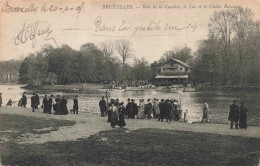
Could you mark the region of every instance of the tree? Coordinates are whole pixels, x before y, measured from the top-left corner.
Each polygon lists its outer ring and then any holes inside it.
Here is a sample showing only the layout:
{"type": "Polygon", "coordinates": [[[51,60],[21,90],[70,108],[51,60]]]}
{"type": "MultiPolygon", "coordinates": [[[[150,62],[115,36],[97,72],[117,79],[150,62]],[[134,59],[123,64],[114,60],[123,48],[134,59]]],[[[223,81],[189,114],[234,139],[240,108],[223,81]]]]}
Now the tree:
{"type": "Polygon", "coordinates": [[[109,60],[114,53],[114,43],[111,41],[105,41],[103,42],[102,42],[99,44],[100,50],[101,51],[103,55],[106,60],[109,60]]]}
{"type": "Polygon", "coordinates": [[[133,51],[132,46],[129,40],[121,39],[122,40],[117,40],[116,43],[116,49],[118,53],[121,57],[122,59],[123,68],[123,72],[124,82],[125,80],[125,64],[126,60],[132,56],[133,55],[133,51]]]}

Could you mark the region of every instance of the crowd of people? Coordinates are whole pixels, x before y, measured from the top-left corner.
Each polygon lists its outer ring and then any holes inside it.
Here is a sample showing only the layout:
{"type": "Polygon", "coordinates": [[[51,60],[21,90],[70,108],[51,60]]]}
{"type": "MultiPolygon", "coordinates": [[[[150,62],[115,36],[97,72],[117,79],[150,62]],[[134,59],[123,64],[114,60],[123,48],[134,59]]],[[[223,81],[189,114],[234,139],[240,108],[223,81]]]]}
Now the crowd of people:
{"type": "MultiPolygon", "coordinates": [[[[121,103],[118,98],[116,99],[111,99],[108,104],[103,96],[99,103],[100,111],[102,117],[108,116],[108,120],[113,128],[117,125],[123,127],[126,125],[125,118],[140,119],[148,118],[147,119],[155,118],[162,122],[165,118],[167,122],[171,122],[171,120],[180,120],[182,116],[182,109],[181,104],[178,100],[172,99],[160,100],[155,98],[152,100],[147,98],[147,102],[144,102],[144,99],[140,99],[138,105],[134,99],[127,98],[127,104],[125,105],[123,101],[121,103]]],[[[228,119],[230,122],[230,128],[232,129],[235,123],[235,128],[238,129],[238,128],[245,129],[247,128],[247,109],[242,101],[239,102],[235,99],[230,106],[230,109],[228,119]]],[[[51,114],[53,109],[55,115],[65,115],[69,113],[67,106],[67,100],[64,95],[62,98],[58,95],[53,101],[54,96],[52,95],[49,96],[45,95],[43,99],[42,104],[43,113],[51,114]]],[[[39,95],[36,91],[31,97],[31,103],[32,113],[39,109],[40,101],[39,95]]],[[[208,113],[209,107],[206,101],[204,100],[202,120],[201,122],[208,122],[208,113]]],[[[73,114],[78,114],[79,107],[78,104],[78,96],[76,95],[73,100],[73,109],[69,110],[73,114]]],[[[26,92],[23,92],[22,97],[18,102],[18,106],[26,108],[27,104],[27,99],[26,92]]],[[[183,113],[184,117],[183,118],[184,122],[188,122],[188,110],[183,113]]],[[[2,93],[0,93],[0,108],[2,104],[2,93]]]]}
{"type": "MultiPolygon", "coordinates": [[[[116,99],[111,99],[107,106],[107,104],[104,97],[103,96],[99,103],[100,110],[101,114],[101,117],[104,117],[107,113],[108,117],[108,122],[111,122],[111,126],[114,128],[117,125],[121,127],[125,126],[126,125],[124,119],[124,118],[141,119],[147,118],[148,119],[155,118],[162,122],[165,118],[167,122],[169,121],[170,123],[172,119],[179,120],[181,119],[182,113],[181,104],[177,101],[179,100],[172,99],[174,100],[165,99],[167,100],[161,99],[159,103],[159,99],[154,98],[153,100],[149,99],[148,98],[146,103],[145,104],[144,99],[139,99],[139,104],[135,103],[135,100],[133,99],[128,98],[128,103],[124,106],[124,102],[120,102],[118,98],[116,99]]],[[[184,120],[187,120],[187,111],[186,114],[186,119],[184,120]]]]}
{"type": "MultiPolygon", "coordinates": [[[[52,109],[53,110],[55,115],[66,115],[70,112],[68,112],[67,104],[67,100],[64,95],[62,98],[58,95],[53,101],[54,96],[52,95],[49,96],[45,95],[43,99],[42,104],[43,113],[50,114],[52,113],[52,109]]],[[[38,93],[36,92],[35,94],[34,92],[31,98],[31,104],[32,112],[35,112],[35,110],[39,109],[40,101],[40,99],[38,93]]],[[[18,106],[27,108],[26,107],[27,105],[27,97],[26,92],[23,92],[22,98],[19,100],[18,105],[18,106]]],[[[73,100],[73,109],[69,111],[71,111],[71,113],[78,114],[78,98],[77,94],[73,100]]]]}

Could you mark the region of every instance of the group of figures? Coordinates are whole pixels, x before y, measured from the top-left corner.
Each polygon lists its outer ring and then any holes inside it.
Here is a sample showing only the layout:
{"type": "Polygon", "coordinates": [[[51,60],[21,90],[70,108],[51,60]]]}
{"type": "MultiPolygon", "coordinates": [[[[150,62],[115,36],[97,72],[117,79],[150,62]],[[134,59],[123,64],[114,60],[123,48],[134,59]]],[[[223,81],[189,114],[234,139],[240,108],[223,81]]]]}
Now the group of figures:
{"type": "MultiPolygon", "coordinates": [[[[64,95],[61,99],[59,95],[58,94],[54,101],[53,100],[54,96],[52,95],[49,96],[49,98],[46,94],[43,99],[42,104],[43,113],[46,113],[51,114],[52,112],[52,107],[55,115],[66,115],[68,114],[67,101],[67,100],[64,95]]],[[[31,104],[32,112],[36,112],[34,111],[37,110],[39,105],[40,105],[40,101],[38,93],[36,92],[35,94],[34,92],[31,98],[31,104]]],[[[27,99],[26,92],[23,92],[22,98],[19,100],[18,105],[18,106],[27,108],[26,107],[27,103],[27,99]]],[[[78,114],[78,97],[77,94],[73,100],[73,108],[71,111],[71,113],[78,114]]]]}
{"type": "Polygon", "coordinates": [[[238,102],[235,100],[234,99],[233,104],[230,105],[230,110],[228,118],[229,121],[231,121],[230,126],[231,130],[233,128],[234,122],[235,124],[236,129],[238,129],[239,126],[242,129],[246,129],[247,127],[247,109],[244,104],[244,102],[240,101],[242,102],[238,102]]]}
{"type": "Polygon", "coordinates": [[[159,100],[155,98],[154,99],[154,100],[147,99],[147,103],[144,102],[144,99],[140,99],[138,105],[136,104],[134,99],[132,99],[128,98],[128,102],[125,107],[123,102],[119,102],[119,99],[113,100],[115,99],[111,99],[111,100],[107,107],[107,105],[105,100],[103,96],[101,101],[100,99],[99,105],[101,113],[101,117],[104,117],[106,113],[108,116],[108,122],[111,122],[111,126],[114,127],[117,125],[121,126],[119,127],[125,126],[125,122],[124,118],[140,119],[149,118],[147,119],[155,118],[159,120],[157,121],[163,121],[165,118],[167,122],[172,120],[172,119],[176,120],[180,120],[181,118],[182,113],[181,104],[177,101],[179,100],[172,100],[166,99],[168,100],[161,99],[160,103],[159,100]]]}

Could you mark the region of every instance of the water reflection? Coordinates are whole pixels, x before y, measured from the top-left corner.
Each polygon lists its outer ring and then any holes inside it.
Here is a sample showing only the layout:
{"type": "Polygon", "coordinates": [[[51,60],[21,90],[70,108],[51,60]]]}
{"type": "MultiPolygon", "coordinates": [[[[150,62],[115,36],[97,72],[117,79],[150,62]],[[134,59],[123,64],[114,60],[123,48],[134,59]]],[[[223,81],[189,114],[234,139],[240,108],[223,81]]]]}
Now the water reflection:
{"type": "MultiPolygon", "coordinates": [[[[183,111],[187,109],[189,110],[189,120],[192,122],[200,122],[202,117],[202,113],[203,99],[207,100],[209,107],[209,121],[215,123],[228,123],[227,119],[229,110],[229,106],[232,102],[233,99],[244,100],[248,109],[248,123],[251,125],[259,125],[259,93],[244,93],[232,92],[232,93],[216,91],[204,92],[199,92],[173,93],[161,92],[153,90],[139,91],[134,91],[112,90],[110,93],[111,98],[118,98],[126,103],[128,98],[134,98],[137,103],[139,99],[145,99],[145,102],[148,98],[152,99],[154,98],[163,99],[177,99],[181,103],[183,111]]],[[[102,96],[105,96],[105,90],[64,90],[60,91],[54,90],[48,90],[37,89],[38,93],[39,92],[41,104],[44,94],[50,95],[53,94],[56,98],[56,95],[62,93],[68,100],[68,109],[72,109],[73,105],[73,99],[75,95],[79,96],[78,100],[79,104],[79,112],[83,112],[100,113],[98,103],[102,96]]],[[[30,97],[33,92],[28,90],[22,89],[20,85],[0,85],[0,90],[3,94],[3,105],[5,105],[10,98],[14,101],[18,101],[22,97],[22,92],[26,91],[28,92],[27,96],[28,100],[27,107],[30,107],[30,97]]]]}

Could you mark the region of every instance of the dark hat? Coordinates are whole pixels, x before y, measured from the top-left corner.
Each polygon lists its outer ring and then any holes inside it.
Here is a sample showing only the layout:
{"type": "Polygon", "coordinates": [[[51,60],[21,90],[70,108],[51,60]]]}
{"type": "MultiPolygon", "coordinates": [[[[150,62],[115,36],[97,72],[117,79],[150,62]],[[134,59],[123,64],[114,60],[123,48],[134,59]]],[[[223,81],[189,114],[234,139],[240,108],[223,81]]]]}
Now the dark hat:
{"type": "Polygon", "coordinates": [[[169,102],[169,99],[167,99],[166,102],[169,102]]]}
{"type": "Polygon", "coordinates": [[[74,97],[79,97],[77,95],[74,97]]]}
{"type": "Polygon", "coordinates": [[[130,98],[128,98],[127,101],[130,101],[130,98]]]}
{"type": "Polygon", "coordinates": [[[156,100],[156,98],[153,99],[156,100]]]}
{"type": "Polygon", "coordinates": [[[123,100],[120,104],[124,104],[123,100]]]}
{"type": "Polygon", "coordinates": [[[161,99],[162,103],[164,100],[165,99],[161,99]]]}
{"type": "Polygon", "coordinates": [[[54,97],[52,94],[51,97],[54,97]]]}
{"type": "Polygon", "coordinates": [[[147,101],[150,101],[150,99],[147,99],[147,101]]]}
{"type": "Polygon", "coordinates": [[[131,101],[136,101],[133,99],[131,99],[131,101]]]}
{"type": "Polygon", "coordinates": [[[104,97],[105,96],[102,96],[102,100],[104,97]]]}

